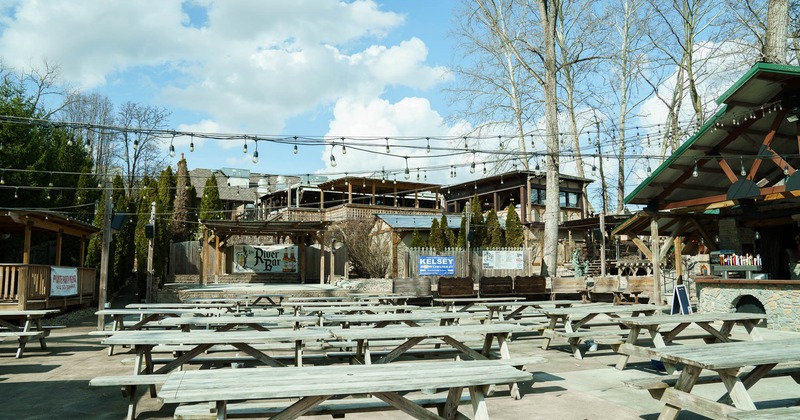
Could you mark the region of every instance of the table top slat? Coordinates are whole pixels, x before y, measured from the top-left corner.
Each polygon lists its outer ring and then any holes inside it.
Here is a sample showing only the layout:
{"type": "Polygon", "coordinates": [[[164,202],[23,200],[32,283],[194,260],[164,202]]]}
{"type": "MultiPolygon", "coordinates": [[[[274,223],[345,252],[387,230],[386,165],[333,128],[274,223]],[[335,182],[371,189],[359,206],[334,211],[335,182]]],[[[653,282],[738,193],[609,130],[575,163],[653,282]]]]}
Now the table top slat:
{"type": "Polygon", "coordinates": [[[690,345],[672,346],[648,350],[652,355],[673,363],[682,363],[707,369],[716,370],[776,363],[783,363],[797,361],[800,354],[800,338],[757,341],[747,341],[724,343],[716,343],[712,345],[690,345]]]}

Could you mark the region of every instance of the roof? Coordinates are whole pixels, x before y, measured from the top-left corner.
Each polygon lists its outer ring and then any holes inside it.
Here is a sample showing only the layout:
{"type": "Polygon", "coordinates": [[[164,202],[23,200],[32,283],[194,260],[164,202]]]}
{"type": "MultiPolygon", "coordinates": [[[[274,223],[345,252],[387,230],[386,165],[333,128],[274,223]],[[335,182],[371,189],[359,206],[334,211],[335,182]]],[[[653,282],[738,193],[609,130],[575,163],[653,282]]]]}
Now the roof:
{"type": "Polygon", "coordinates": [[[267,221],[259,220],[255,221],[243,220],[232,221],[230,220],[209,220],[207,221],[201,221],[206,227],[219,235],[277,235],[297,233],[315,233],[326,229],[330,222],[306,221],[296,221],[292,222],[276,221],[267,221]]]}
{"type": "MultiPolygon", "coordinates": [[[[375,215],[394,230],[426,230],[430,229],[434,218],[440,221],[441,216],[390,214],[377,214],[375,215]]],[[[458,214],[447,215],[447,224],[450,229],[460,229],[462,216],[458,214]]]]}
{"type": "Polygon", "coordinates": [[[334,189],[338,191],[347,191],[350,186],[354,192],[371,195],[374,189],[375,195],[391,195],[396,193],[400,195],[406,195],[425,192],[437,192],[441,187],[437,184],[414,182],[404,180],[388,179],[383,179],[367,177],[358,177],[346,176],[319,183],[318,186],[321,190],[329,190],[334,189]]]}
{"type": "Polygon", "coordinates": [[[798,125],[786,118],[800,114],[800,67],[767,63],[757,63],[716,101],[723,106],[703,126],[656,169],[653,173],[625,198],[625,203],[645,205],[651,210],[678,209],[701,209],[731,207],[740,204],[741,200],[763,199],[770,194],[781,193],[795,188],[784,188],[786,182],[792,187],[795,182],[800,190],[800,173],[795,175],[795,168],[800,168],[800,157],[798,153],[798,125]],[[787,168],[789,177],[783,174],[787,168]],[[746,176],[739,174],[744,169],[746,176]]]}
{"type": "Polygon", "coordinates": [[[47,211],[8,210],[0,212],[0,230],[7,232],[23,229],[26,223],[32,223],[35,228],[56,232],[61,231],[69,235],[78,237],[89,236],[101,231],[101,229],[76,219],[55,212],[47,211]]]}

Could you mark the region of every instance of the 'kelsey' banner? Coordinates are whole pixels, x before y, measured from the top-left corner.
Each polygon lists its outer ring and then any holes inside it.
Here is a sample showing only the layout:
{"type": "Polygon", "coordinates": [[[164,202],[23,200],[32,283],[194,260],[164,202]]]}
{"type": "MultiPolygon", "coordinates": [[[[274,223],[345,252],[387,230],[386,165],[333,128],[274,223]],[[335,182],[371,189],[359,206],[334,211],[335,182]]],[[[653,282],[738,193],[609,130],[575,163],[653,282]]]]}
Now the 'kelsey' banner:
{"type": "Polygon", "coordinates": [[[238,273],[298,273],[298,255],[296,246],[278,245],[235,245],[234,250],[234,255],[233,272],[238,273]]]}
{"type": "Polygon", "coordinates": [[[78,294],[78,270],[74,267],[59,267],[53,266],[51,269],[51,279],[50,296],[72,296],[78,294]]]}
{"type": "Polygon", "coordinates": [[[455,271],[455,257],[451,256],[418,256],[418,276],[441,276],[454,275],[455,271]]]}
{"type": "Polygon", "coordinates": [[[484,269],[523,269],[524,265],[523,251],[483,251],[482,258],[482,265],[484,269]]]}

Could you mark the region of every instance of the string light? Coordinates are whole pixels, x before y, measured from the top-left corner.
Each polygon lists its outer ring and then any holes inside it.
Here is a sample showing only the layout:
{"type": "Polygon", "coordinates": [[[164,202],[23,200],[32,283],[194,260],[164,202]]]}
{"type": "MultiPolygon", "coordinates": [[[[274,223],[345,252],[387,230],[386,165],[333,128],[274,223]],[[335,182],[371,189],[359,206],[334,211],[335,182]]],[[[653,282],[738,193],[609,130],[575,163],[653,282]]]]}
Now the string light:
{"type": "MultiPolygon", "coordinates": [[[[175,157],[175,149],[173,144],[175,136],[175,134],[173,134],[170,144],[169,151],[169,156],[171,157],[175,157]]],[[[135,140],[134,144],[134,148],[136,148],[137,143],[135,140]]]]}
{"type": "Polygon", "coordinates": [[[193,140],[194,135],[192,134],[190,137],[190,146],[189,148],[190,152],[194,152],[195,148],[195,146],[193,140]]]}
{"type": "Polygon", "coordinates": [[[426,149],[426,150],[429,155],[431,151],[430,142],[430,138],[428,137],[426,137],[427,144],[426,149]]]}
{"type": "Polygon", "coordinates": [[[297,137],[298,136],[294,136],[294,145],[293,152],[296,156],[298,154],[297,137]]]}
{"type": "Polygon", "coordinates": [[[485,176],[487,173],[486,164],[487,163],[483,162],[483,175],[485,176]]]}
{"type": "Polygon", "coordinates": [[[783,170],[785,176],[788,176],[789,172],[789,168],[788,164],[786,164],[784,170],[784,172],[783,170]]]}
{"type": "Polygon", "coordinates": [[[427,170],[424,170],[424,181],[427,181],[427,170]]]}
{"type": "Polygon", "coordinates": [[[330,163],[331,167],[336,167],[337,165],[337,163],[335,157],[333,153],[333,148],[331,148],[330,163]]]}
{"type": "Polygon", "coordinates": [[[390,153],[389,138],[387,137],[385,138],[386,142],[386,153],[388,154],[390,153]]]}
{"type": "Polygon", "coordinates": [[[15,187],[15,191],[14,196],[15,199],[18,198],[18,187],[15,187]]]}
{"type": "Polygon", "coordinates": [[[345,144],[345,138],[343,137],[341,138],[342,142],[342,152],[341,152],[344,156],[347,152],[347,150],[345,144]]]}
{"type": "Polygon", "coordinates": [[[67,142],[68,147],[69,146],[73,146],[74,144],[74,136],[70,136],[67,142]]]}
{"type": "Polygon", "coordinates": [[[247,140],[247,136],[245,136],[243,147],[243,154],[247,154],[248,153],[247,140]]]}
{"type": "Polygon", "coordinates": [[[4,170],[3,168],[2,175],[0,175],[0,185],[5,185],[4,176],[5,172],[5,168],[4,170]]]}
{"type": "Polygon", "coordinates": [[[405,168],[404,177],[407,181],[410,177],[410,174],[408,164],[408,157],[405,157],[405,168]]]}
{"type": "Polygon", "coordinates": [[[473,174],[475,173],[475,153],[473,150],[473,160],[470,167],[470,173],[473,174]]]}
{"type": "Polygon", "coordinates": [[[420,181],[420,170],[418,167],[416,170],[416,180],[419,181],[420,181]]]}
{"type": "Polygon", "coordinates": [[[255,140],[255,149],[253,153],[252,161],[254,164],[258,163],[258,155],[259,157],[258,150],[258,140],[255,140]]]}
{"type": "Polygon", "coordinates": [[[137,150],[139,145],[138,138],[136,138],[135,140],[134,138],[133,146],[133,150],[137,150]]]}
{"type": "Polygon", "coordinates": [[[345,185],[347,186],[349,185],[348,174],[349,173],[345,172],[345,185]]]}
{"type": "Polygon", "coordinates": [[[743,159],[740,155],[740,162],[741,166],[740,175],[744,178],[747,174],[745,167],[743,163],[743,159]]]}
{"type": "Polygon", "coordinates": [[[697,161],[695,158],[695,163],[694,168],[692,174],[693,177],[697,178],[699,175],[698,170],[697,161]]]}

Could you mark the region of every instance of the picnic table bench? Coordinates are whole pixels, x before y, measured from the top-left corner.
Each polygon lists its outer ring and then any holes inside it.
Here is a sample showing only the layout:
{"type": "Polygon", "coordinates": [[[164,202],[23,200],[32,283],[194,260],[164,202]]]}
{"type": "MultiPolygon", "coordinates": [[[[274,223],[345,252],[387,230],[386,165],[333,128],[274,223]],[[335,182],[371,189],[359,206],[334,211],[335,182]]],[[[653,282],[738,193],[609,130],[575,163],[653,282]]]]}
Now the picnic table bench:
{"type": "Polygon", "coordinates": [[[388,325],[398,323],[403,323],[409,326],[419,326],[419,321],[438,321],[440,325],[445,325],[453,323],[457,323],[460,319],[469,319],[474,318],[473,314],[460,312],[440,312],[426,311],[424,312],[416,311],[411,312],[372,314],[327,314],[323,315],[323,320],[326,324],[331,323],[340,323],[343,327],[348,327],[353,324],[374,324],[374,328],[382,328],[388,325]]]}
{"type": "Polygon", "coordinates": [[[0,326],[4,327],[7,331],[0,331],[0,342],[8,338],[17,340],[18,344],[15,357],[20,358],[23,356],[27,342],[32,339],[38,339],[41,350],[47,350],[45,338],[49,335],[51,329],[56,327],[43,327],[41,321],[45,315],[61,312],[55,308],[54,310],[6,310],[0,311],[0,326]],[[12,320],[20,320],[21,326],[16,325],[10,322],[12,320]]]}
{"type": "Polygon", "coordinates": [[[318,366],[299,369],[288,369],[276,375],[268,369],[256,369],[185,371],[171,373],[157,395],[165,403],[214,403],[213,408],[207,404],[203,405],[208,412],[222,419],[228,416],[227,401],[287,398],[300,398],[272,418],[297,418],[331,397],[369,394],[414,417],[428,419],[439,418],[402,394],[413,391],[442,388],[448,390],[441,418],[455,418],[458,414],[458,408],[464,388],[468,386],[475,419],[489,419],[489,414],[485,399],[485,391],[490,384],[507,383],[530,380],[532,375],[495,361],[475,361],[471,362],[436,362],[371,365],[318,366]]]}
{"type": "Polygon", "coordinates": [[[227,316],[205,317],[188,317],[183,316],[163,319],[152,323],[152,325],[166,327],[177,327],[184,331],[189,331],[194,327],[199,327],[202,329],[212,329],[218,331],[228,331],[238,327],[244,326],[259,331],[267,331],[276,327],[287,326],[298,329],[304,324],[311,324],[319,326],[320,322],[320,316],[227,316]]]}

